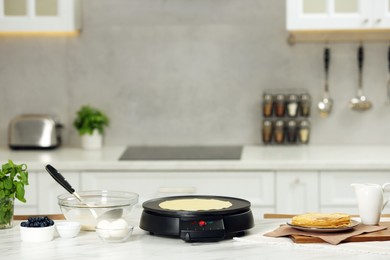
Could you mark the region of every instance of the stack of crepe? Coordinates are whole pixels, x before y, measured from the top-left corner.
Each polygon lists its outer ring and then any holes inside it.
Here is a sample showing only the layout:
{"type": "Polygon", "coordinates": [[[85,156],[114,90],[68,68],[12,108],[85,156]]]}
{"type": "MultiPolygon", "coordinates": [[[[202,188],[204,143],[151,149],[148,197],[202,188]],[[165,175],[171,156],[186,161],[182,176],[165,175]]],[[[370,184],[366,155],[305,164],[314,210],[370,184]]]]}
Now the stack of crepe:
{"type": "Polygon", "coordinates": [[[330,228],[337,228],[346,227],[350,225],[351,221],[351,216],[347,214],[341,213],[308,213],[300,215],[294,216],[291,221],[292,226],[293,225],[305,227],[330,228]]]}

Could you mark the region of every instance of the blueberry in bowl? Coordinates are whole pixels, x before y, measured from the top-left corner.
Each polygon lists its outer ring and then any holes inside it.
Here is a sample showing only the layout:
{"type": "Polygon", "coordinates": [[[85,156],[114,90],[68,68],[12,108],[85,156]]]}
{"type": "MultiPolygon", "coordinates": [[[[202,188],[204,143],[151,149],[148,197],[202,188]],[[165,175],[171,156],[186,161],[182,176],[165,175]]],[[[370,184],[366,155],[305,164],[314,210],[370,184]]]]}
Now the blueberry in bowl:
{"type": "Polygon", "coordinates": [[[46,216],[44,217],[30,217],[26,220],[28,221],[21,222],[21,226],[24,227],[44,227],[53,226],[55,222],[48,217],[46,216]]]}
{"type": "Polygon", "coordinates": [[[53,220],[46,216],[44,217],[30,217],[25,221],[21,222],[20,227],[21,240],[25,242],[47,242],[52,240],[54,236],[54,230],[55,224],[53,220]]]}

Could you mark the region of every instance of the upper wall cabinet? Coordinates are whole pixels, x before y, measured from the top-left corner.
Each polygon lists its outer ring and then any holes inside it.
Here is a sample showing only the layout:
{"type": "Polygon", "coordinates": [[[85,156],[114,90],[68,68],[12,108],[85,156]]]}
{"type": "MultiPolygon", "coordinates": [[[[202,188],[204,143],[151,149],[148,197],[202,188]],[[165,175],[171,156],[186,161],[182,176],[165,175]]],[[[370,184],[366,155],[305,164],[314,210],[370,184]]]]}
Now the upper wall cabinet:
{"type": "Polygon", "coordinates": [[[0,0],[0,32],[76,32],[80,30],[81,26],[81,0],[0,0]]]}
{"type": "Polygon", "coordinates": [[[365,30],[390,29],[390,0],[287,0],[287,28],[289,31],[312,30],[365,30]]]}

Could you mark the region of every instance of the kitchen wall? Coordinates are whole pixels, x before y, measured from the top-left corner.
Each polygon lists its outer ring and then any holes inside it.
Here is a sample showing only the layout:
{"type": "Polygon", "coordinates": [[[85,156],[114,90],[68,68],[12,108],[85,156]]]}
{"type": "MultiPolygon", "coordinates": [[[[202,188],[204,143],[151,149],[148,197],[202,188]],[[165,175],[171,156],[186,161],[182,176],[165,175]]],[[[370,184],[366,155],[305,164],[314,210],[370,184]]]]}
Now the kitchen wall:
{"type": "MultiPolygon", "coordinates": [[[[261,118],[260,102],[263,91],[269,88],[303,88],[308,90],[316,104],[322,95],[324,77],[322,61],[323,44],[297,44],[291,47],[287,42],[288,34],[285,30],[285,1],[247,0],[83,0],[83,30],[79,37],[11,36],[0,38],[0,144],[7,145],[7,125],[11,118],[22,113],[54,113],[65,124],[64,137],[66,145],[78,145],[79,137],[71,124],[80,105],[87,104],[101,108],[111,119],[111,124],[106,133],[105,142],[109,145],[131,144],[136,145],[236,144],[261,144],[260,130],[261,118]]],[[[311,145],[333,144],[360,145],[390,144],[390,105],[386,105],[387,61],[387,43],[367,43],[364,70],[364,88],[366,96],[375,103],[372,110],[360,113],[348,109],[348,102],[355,95],[358,81],[356,58],[357,43],[330,44],[332,56],[330,72],[330,90],[335,102],[333,114],[327,119],[320,118],[315,108],[311,110],[312,134],[311,145]]]]}

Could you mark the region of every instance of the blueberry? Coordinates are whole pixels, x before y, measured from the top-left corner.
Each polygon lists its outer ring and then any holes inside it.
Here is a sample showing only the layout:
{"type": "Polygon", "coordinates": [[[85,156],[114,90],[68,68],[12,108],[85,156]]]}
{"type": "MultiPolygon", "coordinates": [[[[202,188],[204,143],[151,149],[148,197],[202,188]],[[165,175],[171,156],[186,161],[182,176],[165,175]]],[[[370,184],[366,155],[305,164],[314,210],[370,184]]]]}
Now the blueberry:
{"type": "Polygon", "coordinates": [[[23,225],[27,227],[46,227],[54,225],[54,221],[52,220],[47,216],[43,217],[29,217],[27,221],[28,222],[22,222],[21,224],[23,227],[23,225]],[[25,224],[22,224],[23,223],[25,224]]]}

